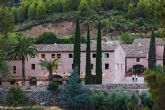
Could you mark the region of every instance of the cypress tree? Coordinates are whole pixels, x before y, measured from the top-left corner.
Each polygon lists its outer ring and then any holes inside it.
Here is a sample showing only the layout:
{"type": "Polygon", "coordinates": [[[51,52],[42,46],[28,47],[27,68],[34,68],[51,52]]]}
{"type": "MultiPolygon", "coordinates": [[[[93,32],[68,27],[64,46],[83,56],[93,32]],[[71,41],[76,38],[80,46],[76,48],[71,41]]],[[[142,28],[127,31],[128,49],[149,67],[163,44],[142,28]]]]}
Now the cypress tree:
{"type": "Polygon", "coordinates": [[[73,64],[73,68],[78,67],[78,74],[80,74],[80,59],[81,55],[80,54],[80,26],[79,17],[77,17],[76,24],[75,38],[74,43],[74,55],[73,64]]]}
{"type": "Polygon", "coordinates": [[[97,42],[97,48],[96,52],[97,50],[96,55],[96,83],[98,84],[102,84],[102,52],[101,39],[101,24],[99,20],[98,29],[97,42]]]}
{"type": "Polygon", "coordinates": [[[163,59],[163,66],[165,72],[165,46],[164,46],[163,59]]]}
{"type": "Polygon", "coordinates": [[[150,43],[149,51],[148,58],[148,68],[150,69],[154,69],[154,68],[156,65],[156,54],[155,41],[155,36],[153,31],[152,33],[150,43]]]}
{"type": "Polygon", "coordinates": [[[91,84],[91,62],[90,49],[90,32],[89,25],[88,23],[87,34],[87,41],[86,54],[86,70],[85,83],[87,84],[91,84]]]}

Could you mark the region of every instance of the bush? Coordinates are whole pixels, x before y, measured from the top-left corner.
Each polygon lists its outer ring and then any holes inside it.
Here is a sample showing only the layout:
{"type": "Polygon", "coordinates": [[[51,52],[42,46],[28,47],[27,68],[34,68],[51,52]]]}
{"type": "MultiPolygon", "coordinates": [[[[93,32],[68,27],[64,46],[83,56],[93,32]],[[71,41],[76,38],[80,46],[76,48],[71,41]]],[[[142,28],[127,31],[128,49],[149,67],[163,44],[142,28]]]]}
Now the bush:
{"type": "MultiPolygon", "coordinates": [[[[56,43],[59,44],[74,44],[74,37],[73,36],[69,36],[67,37],[59,38],[56,43]]],[[[85,44],[86,42],[86,38],[81,36],[80,39],[81,44],[85,44]]]]}
{"type": "Polygon", "coordinates": [[[85,109],[87,106],[88,102],[87,102],[89,94],[90,94],[90,90],[89,90],[83,86],[80,82],[80,76],[78,74],[78,68],[76,67],[71,74],[68,79],[66,83],[62,89],[60,95],[59,93],[59,97],[58,97],[61,103],[65,105],[66,107],[71,108],[73,109],[71,110],[74,110],[80,108],[85,109]]]}
{"type": "Polygon", "coordinates": [[[54,33],[50,32],[45,32],[37,38],[35,43],[38,44],[53,44],[57,42],[57,37],[54,33]]]}
{"type": "MultiPolygon", "coordinates": [[[[35,44],[55,44],[53,43],[62,44],[74,44],[74,37],[72,36],[68,36],[60,38],[56,38],[58,37],[52,32],[44,32],[44,33],[37,38],[36,37],[35,44]]],[[[81,43],[84,44],[86,43],[86,38],[85,37],[81,37],[80,40],[81,43]]]]}
{"type": "Polygon", "coordinates": [[[109,95],[105,92],[94,92],[89,98],[89,106],[90,110],[132,110],[136,109],[135,107],[137,106],[138,102],[137,96],[133,95],[129,95],[128,93],[113,93],[110,95],[109,95]]]}
{"type": "Polygon", "coordinates": [[[127,33],[122,33],[121,35],[121,39],[122,43],[128,44],[132,44],[133,42],[137,37],[137,36],[130,34],[126,32],[127,33]]]}
{"type": "Polygon", "coordinates": [[[49,84],[47,88],[47,90],[58,90],[59,86],[60,85],[56,82],[53,82],[49,84]]]}
{"type": "Polygon", "coordinates": [[[23,94],[23,92],[20,88],[16,86],[17,87],[11,87],[8,92],[7,95],[7,104],[8,106],[12,106],[16,107],[19,106],[23,106],[28,105],[28,101],[27,97],[23,94]]]}
{"type": "Polygon", "coordinates": [[[97,93],[94,92],[89,98],[89,106],[90,110],[108,110],[108,107],[109,103],[107,99],[108,95],[106,92],[97,92],[99,93],[95,92],[97,93]]]}
{"type": "Polygon", "coordinates": [[[148,93],[144,92],[143,91],[140,95],[141,103],[142,105],[149,108],[150,109],[152,109],[153,105],[153,102],[150,95],[148,93]]]}

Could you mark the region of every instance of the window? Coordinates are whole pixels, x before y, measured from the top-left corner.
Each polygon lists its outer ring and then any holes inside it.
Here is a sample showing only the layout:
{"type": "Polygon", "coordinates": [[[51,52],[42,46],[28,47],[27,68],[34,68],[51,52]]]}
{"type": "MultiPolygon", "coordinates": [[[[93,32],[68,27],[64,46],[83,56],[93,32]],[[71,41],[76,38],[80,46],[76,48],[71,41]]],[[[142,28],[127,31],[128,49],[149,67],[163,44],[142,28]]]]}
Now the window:
{"type": "Polygon", "coordinates": [[[109,64],[107,62],[105,65],[105,69],[109,69],[109,64]]]}
{"type": "Polygon", "coordinates": [[[34,70],[35,70],[35,64],[31,64],[31,69],[34,70]]]}
{"type": "Polygon", "coordinates": [[[15,80],[11,80],[10,83],[10,85],[12,85],[16,84],[16,81],[15,80]]]}
{"type": "Polygon", "coordinates": [[[55,54],[51,54],[51,58],[55,58],[55,54]]]}
{"type": "Polygon", "coordinates": [[[105,58],[109,58],[109,53],[105,53],[105,58]]]}
{"type": "Polygon", "coordinates": [[[41,58],[45,58],[45,54],[41,54],[41,58]]]}
{"type": "Polygon", "coordinates": [[[136,62],[140,62],[140,58],[136,58],[136,62]]]}
{"type": "Polygon", "coordinates": [[[96,58],[96,54],[92,54],[92,57],[95,58],[96,58]]]}
{"type": "Polygon", "coordinates": [[[13,74],[16,74],[16,66],[13,66],[13,74]]]}
{"type": "Polygon", "coordinates": [[[91,63],[91,69],[95,68],[94,67],[93,63],[92,65],[91,63]]]}
{"type": "Polygon", "coordinates": [[[57,54],[57,58],[61,58],[61,54],[57,54]]]}
{"type": "Polygon", "coordinates": [[[69,54],[69,58],[73,58],[73,54],[69,54]]]}

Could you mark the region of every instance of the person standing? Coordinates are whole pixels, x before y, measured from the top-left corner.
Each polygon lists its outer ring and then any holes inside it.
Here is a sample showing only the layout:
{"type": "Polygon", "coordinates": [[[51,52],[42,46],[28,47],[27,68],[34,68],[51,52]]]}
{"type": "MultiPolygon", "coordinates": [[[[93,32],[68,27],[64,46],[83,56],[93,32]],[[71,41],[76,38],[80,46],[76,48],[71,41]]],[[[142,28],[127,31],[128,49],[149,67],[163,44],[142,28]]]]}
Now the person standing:
{"type": "Polygon", "coordinates": [[[132,80],[134,83],[135,78],[134,74],[133,76],[132,74],[132,80]]]}
{"type": "Polygon", "coordinates": [[[137,82],[138,78],[137,74],[135,77],[135,81],[137,82]]]}

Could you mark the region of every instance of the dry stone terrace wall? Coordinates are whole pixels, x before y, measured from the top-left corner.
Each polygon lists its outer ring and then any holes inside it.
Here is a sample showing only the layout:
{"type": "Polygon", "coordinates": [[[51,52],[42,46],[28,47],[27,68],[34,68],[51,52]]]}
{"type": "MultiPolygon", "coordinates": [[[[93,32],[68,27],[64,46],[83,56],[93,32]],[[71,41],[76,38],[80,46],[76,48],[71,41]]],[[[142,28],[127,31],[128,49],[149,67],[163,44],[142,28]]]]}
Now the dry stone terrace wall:
{"type": "Polygon", "coordinates": [[[148,90],[148,88],[146,84],[109,84],[105,85],[88,85],[87,87],[91,89],[91,90],[98,91],[104,91],[110,94],[118,92],[126,92],[126,93],[139,95],[140,93],[145,91],[146,93],[148,90]]]}
{"type": "Polygon", "coordinates": [[[91,88],[89,89],[98,90],[133,90],[136,89],[134,90],[143,89],[148,89],[147,85],[145,84],[107,84],[105,85],[88,85],[87,87],[91,88]]]}
{"type": "MultiPolygon", "coordinates": [[[[44,90],[37,90],[39,91],[33,90],[25,90],[24,93],[30,101],[31,103],[39,105],[56,105],[58,101],[57,98],[57,92],[50,91],[44,90]]],[[[6,104],[7,100],[6,101],[7,90],[0,90],[0,105],[2,104],[6,104]]]]}
{"type": "MultiPolygon", "coordinates": [[[[55,105],[58,103],[57,94],[61,91],[55,92],[46,90],[46,87],[30,87],[30,88],[28,87],[24,87],[23,89],[24,93],[28,98],[31,102],[38,104],[49,105],[55,105]]],[[[92,90],[97,91],[104,91],[110,94],[114,92],[121,92],[134,93],[138,95],[139,95],[140,92],[144,91],[148,91],[148,88],[146,84],[110,84],[106,85],[91,85],[85,86],[92,90]]],[[[7,100],[6,99],[7,89],[2,89],[1,87],[0,92],[0,104],[5,104],[7,100]]]]}

